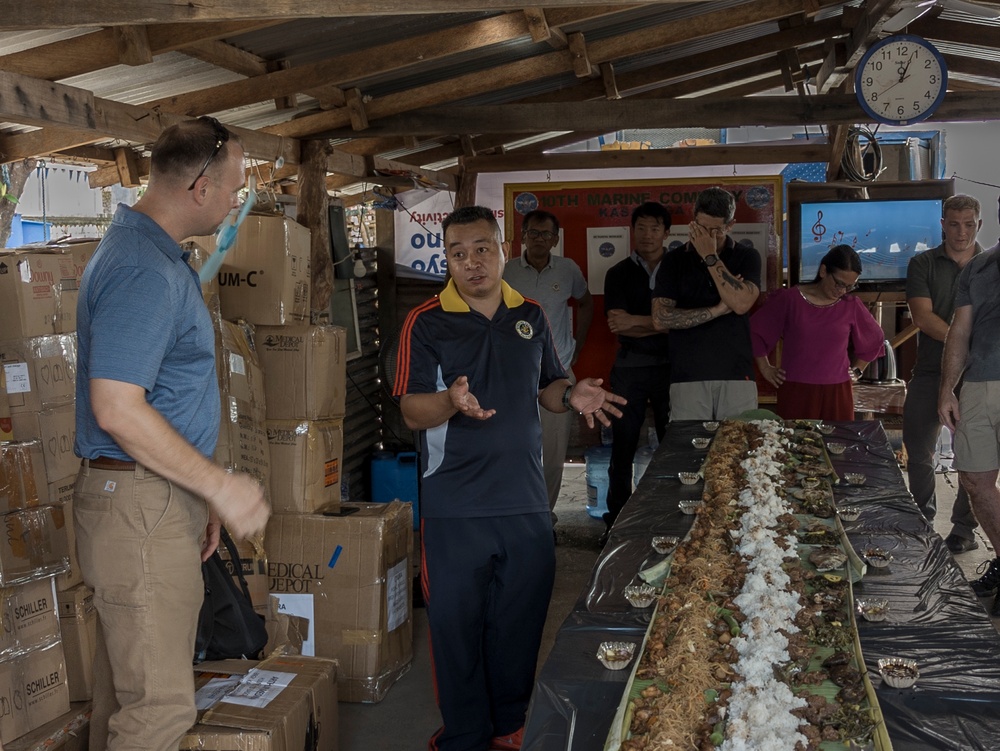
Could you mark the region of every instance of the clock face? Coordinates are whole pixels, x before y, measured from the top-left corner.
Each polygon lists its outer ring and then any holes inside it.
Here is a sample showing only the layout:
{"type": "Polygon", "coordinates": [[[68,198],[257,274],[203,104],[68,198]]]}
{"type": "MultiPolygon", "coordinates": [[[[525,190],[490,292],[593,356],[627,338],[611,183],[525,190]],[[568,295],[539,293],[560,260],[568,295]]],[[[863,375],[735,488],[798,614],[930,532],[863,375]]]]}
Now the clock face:
{"type": "Polygon", "coordinates": [[[931,115],[943,99],[947,85],[947,71],[945,63],[939,52],[927,40],[911,35],[896,35],[880,41],[869,48],[856,69],[855,88],[859,104],[872,118],[883,123],[903,125],[923,120],[931,115]]]}

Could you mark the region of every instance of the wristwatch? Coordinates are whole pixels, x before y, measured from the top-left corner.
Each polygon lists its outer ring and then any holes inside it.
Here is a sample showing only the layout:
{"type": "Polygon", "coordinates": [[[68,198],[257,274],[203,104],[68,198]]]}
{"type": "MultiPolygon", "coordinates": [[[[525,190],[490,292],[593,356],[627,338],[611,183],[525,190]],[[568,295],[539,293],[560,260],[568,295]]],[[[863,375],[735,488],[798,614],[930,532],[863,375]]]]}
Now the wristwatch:
{"type": "Polygon", "coordinates": [[[716,254],[710,254],[703,259],[706,266],[711,267],[717,264],[718,260],[716,254]]]}
{"type": "Polygon", "coordinates": [[[570,403],[570,398],[572,390],[572,385],[566,387],[562,397],[562,405],[569,411],[574,411],[570,403]]]}

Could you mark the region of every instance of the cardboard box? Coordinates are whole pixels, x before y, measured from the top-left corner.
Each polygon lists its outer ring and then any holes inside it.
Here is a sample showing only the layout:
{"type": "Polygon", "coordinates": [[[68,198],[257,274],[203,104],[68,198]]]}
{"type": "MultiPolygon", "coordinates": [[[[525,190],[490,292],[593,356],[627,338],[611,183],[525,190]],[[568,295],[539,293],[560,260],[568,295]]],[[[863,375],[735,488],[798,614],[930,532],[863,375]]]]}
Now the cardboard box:
{"type": "Polygon", "coordinates": [[[62,642],[56,641],[17,655],[0,663],[0,742],[5,744],[68,712],[70,708],[62,642]]]}
{"type": "Polygon", "coordinates": [[[341,516],[279,514],[271,517],[265,536],[271,594],[279,599],[282,612],[310,619],[310,630],[302,652],[339,660],[338,684],[341,701],[380,702],[392,684],[408,670],[412,657],[412,628],[410,560],[412,556],[412,526],[410,506],[399,502],[387,504],[345,504],[341,512],[356,508],[356,512],[341,516]]]}
{"type": "Polygon", "coordinates": [[[37,506],[41,502],[36,482],[38,477],[34,465],[36,461],[42,462],[41,445],[37,440],[28,442],[0,442],[0,514],[37,506]]]}
{"type": "Polygon", "coordinates": [[[219,438],[215,453],[216,461],[226,467],[253,475],[268,492],[270,473],[270,460],[265,425],[265,411],[263,377],[256,354],[251,345],[253,334],[252,327],[243,328],[237,324],[216,318],[215,322],[216,332],[216,359],[222,403],[222,412],[219,438]]]}
{"type": "Polygon", "coordinates": [[[340,502],[340,486],[344,436],[342,419],[311,421],[265,421],[271,461],[270,499],[275,513],[310,513],[321,507],[336,507],[340,502]]]}
{"type": "Polygon", "coordinates": [[[82,584],[57,594],[58,610],[58,622],[61,630],[66,666],[69,696],[71,701],[85,701],[91,699],[93,694],[93,661],[96,650],[97,628],[97,614],[94,603],[94,592],[82,584]]]}
{"type": "Polygon", "coordinates": [[[71,245],[58,245],[10,250],[0,250],[0,341],[20,339],[75,331],[78,293],[84,267],[96,248],[97,241],[89,240],[71,245]]]}
{"type": "Polygon", "coordinates": [[[69,712],[64,714],[28,733],[15,741],[4,743],[4,751],[86,751],[89,747],[88,741],[91,712],[92,708],[90,702],[71,703],[69,712]]]}
{"type": "Polygon", "coordinates": [[[5,374],[7,399],[10,413],[36,412],[46,408],[73,403],[75,396],[76,362],[76,334],[61,334],[8,341],[0,343],[0,362],[5,374]]]}
{"type": "Polygon", "coordinates": [[[35,579],[65,572],[69,568],[68,553],[65,547],[65,520],[62,508],[46,505],[1,515],[0,520],[0,586],[20,584],[35,579]]]}
{"type": "Polygon", "coordinates": [[[336,751],[338,744],[336,665],[335,661],[299,656],[275,656],[261,662],[232,660],[196,665],[196,701],[200,710],[197,724],[182,739],[179,749],[206,751],[336,751]]]}
{"type": "MultiPolygon", "coordinates": [[[[234,244],[226,254],[217,278],[223,317],[228,320],[244,319],[254,324],[283,325],[310,320],[310,282],[311,236],[308,229],[286,217],[249,215],[242,224],[234,244]]],[[[188,239],[196,244],[215,248],[214,237],[188,239]]]]}
{"type": "Polygon", "coordinates": [[[7,398],[5,374],[3,368],[0,368],[0,441],[9,441],[13,440],[13,431],[10,416],[9,406],[7,398]]]}
{"type": "Polygon", "coordinates": [[[11,415],[15,440],[22,441],[39,440],[43,451],[43,461],[46,480],[45,484],[57,482],[70,475],[75,475],[80,469],[80,459],[74,452],[75,430],[75,405],[70,404],[48,408],[35,412],[24,412],[11,415]]]}
{"type": "Polygon", "coordinates": [[[338,418],[345,416],[346,380],[346,330],[341,326],[297,324],[289,326],[261,326],[257,328],[257,343],[259,356],[264,375],[267,418],[275,420],[312,420],[338,418]]]}
{"type": "MultiPolygon", "coordinates": [[[[255,609],[262,609],[267,606],[268,596],[266,557],[262,541],[254,538],[250,538],[235,542],[239,556],[239,566],[249,589],[251,601],[255,609]]],[[[229,549],[221,541],[217,550],[239,589],[240,584],[235,572],[235,565],[230,559],[229,549]]]]}
{"type": "Polygon", "coordinates": [[[6,743],[3,748],[7,751],[88,751],[89,726],[92,709],[90,702],[72,703],[68,712],[30,732],[15,741],[6,743]]]}
{"type": "Polygon", "coordinates": [[[22,585],[0,588],[0,617],[3,625],[0,629],[0,660],[7,659],[10,655],[60,640],[60,632],[56,597],[51,576],[27,582],[22,585]]]}

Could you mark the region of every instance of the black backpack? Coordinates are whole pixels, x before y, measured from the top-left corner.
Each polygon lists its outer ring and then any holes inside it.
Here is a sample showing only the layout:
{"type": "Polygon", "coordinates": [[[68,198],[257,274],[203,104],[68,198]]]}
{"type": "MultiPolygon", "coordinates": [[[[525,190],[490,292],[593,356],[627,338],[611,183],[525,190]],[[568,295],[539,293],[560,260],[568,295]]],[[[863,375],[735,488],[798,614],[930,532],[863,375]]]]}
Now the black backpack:
{"type": "Polygon", "coordinates": [[[238,549],[224,526],[220,531],[220,541],[228,550],[233,571],[241,584],[238,588],[217,549],[202,565],[205,593],[197,627],[194,662],[235,658],[258,659],[267,642],[267,635],[263,616],[254,611],[247,584],[243,575],[238,549]]]}

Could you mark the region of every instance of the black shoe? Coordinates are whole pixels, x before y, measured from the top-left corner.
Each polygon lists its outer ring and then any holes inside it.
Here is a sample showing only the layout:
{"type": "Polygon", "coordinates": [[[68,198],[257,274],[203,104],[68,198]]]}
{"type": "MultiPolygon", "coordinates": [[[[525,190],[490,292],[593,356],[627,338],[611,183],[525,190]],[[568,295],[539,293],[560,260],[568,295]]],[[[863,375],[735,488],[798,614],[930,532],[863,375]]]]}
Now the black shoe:
{"type": "Polygon", "coordinates": [[[556,531],[557,530],[553,529],[553,541],[556,546],[559,544],[558,540],[558,536],[556,531]]]}
{"type": "Polygon", "coordinates": [[[986,569],[980,578],[970,582],[975,593],[979,596],[990,596],[997,593],[997,589],[1000,584],[1000,557],[989,561],[984,561],[977,569],[977,573],[981,572],[986,569]]]}
{"type": "Polygon", "coordinates": [[[991,617],[1000,617],[1000,593],[994,599],[992,606],[990,609],[989,613],[991,617]]]}
{"type": "Polygon", "coordinates": [[[954,533],[950,533],[945,539],[945,543],[948,549],[954,554],[959,554],[978,549],[980,544],[974,539],[970,539],[962,537],[954,533]]]}

